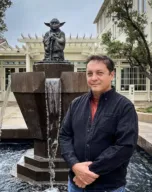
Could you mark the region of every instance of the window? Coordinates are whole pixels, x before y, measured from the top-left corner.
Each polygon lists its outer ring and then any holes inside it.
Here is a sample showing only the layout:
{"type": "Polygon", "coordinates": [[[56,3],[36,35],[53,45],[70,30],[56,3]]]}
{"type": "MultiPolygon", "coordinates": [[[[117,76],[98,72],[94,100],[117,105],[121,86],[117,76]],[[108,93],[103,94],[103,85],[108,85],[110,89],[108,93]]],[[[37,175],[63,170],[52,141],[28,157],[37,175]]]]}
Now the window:
{"type": "Polygon", "coordinates": [[[20,61],[19,64],[22,65],[26,65],[25,61],[20,61]]]}
{"type": "Polygon", "coordinates": [[[152,80],[150,80],[150,89],[152,92],[152,80]]]}
{"type": "Polygon", "coordinates": [[[15,65],[19,65],[19,62],[17,61],[14,62],[15,65]]]}
{"type": "Polygon", "coordinates": [[[104,14],[102,14],[101,21],[100,20],[101,24],[101,28],[102,30],[101,31],[105,30],[104,29],[104,14]]]}
{"type": "Polygon", "coordinates": [[[106,27],[109,21],[108,17],[107,13],[108,15],[108,9],[106,9],[105,14],[105,27],[106,27]]]}
{"type": "Polygon", "coordinates": [[[143,0],[143,12],[146,12],[146,0],[143,0]]]}
{"type": "Polygon", "coordinates": [[[25,61],[4,61],[4,65],[25,65],[25,61]]]}
{"type": "Polygon", "coordinates": [[[26,68],[19,68],[19,72],[26,72],[26,68]]]}
{"type": "Polygon", "coordinates": [[[141,0],[137,0],[137,4],[138,12],[142,13],[141,12],[141,0]]]}
{"type": "Polygon", "coordinates": [[[129,86],[130,84],[134,84],[135,86],[135,90],[138,91],[145,91],[146,89],[146,77],[140,72],[139,68],[122,68],[121,71],[121,91],[127,91],[129,90],[129,86]]]}
{"type": "Polygon", "coordinates": [[[103,29],[105,29],[105,25],[106,25],[105,21],[106,17],[105,11],[104,10],[103,17],[103,21],[102,19],[103,25],[103,29]]]}
{"type": "Polygon", "coordinates": [[[86,68],[77,68],[77,72],[86,72],[86,68]]]}
{"type": "Polygon", "coordinates": [[[97,23],[97,32],[99,35],[100,31],[100,19],[97,23]]]}
{"type": "Polygon", "coordinates": [[[6,91],[9,81],[10,81],[11,73],[14,73],[15,72],[15,68],[5,68],[5,89],[6,91]]]}
{"type": "Polygon", "coordinates": [[[74,66],[74,61],[70,61],[72,65],[73,64],[74,66]]]}
{"type": "MultiPolygon", "coordinates": [[[[108,24],[111,20],[111,15],[109,15],[108,18],[108,24]]],[[[111,5],[111,1],[108,6],[108,7],[107,14],[111,5]]]]}
{"type": "Polygon", "coordinates": [[[104,16],[101,16],[99,21],[100,25],[99,24],[100,28],[101,29],[99,29],[101,34],[102,31],[103,29],[102,17],[104,16]]]}
{"type": "Polygon", "coordinates": [[[85,67],[87,63],[84,61],[74,61],[73,63],[76,65],[85,65],[83,66],[77,66],[80,68],[84,68],[85,67]]]}
{"type": "Polygon", "coordinates": [[[139,0],[137,1],[138,5],[137,5],[139,13],[146,12],[146,0],[139,0]]]}

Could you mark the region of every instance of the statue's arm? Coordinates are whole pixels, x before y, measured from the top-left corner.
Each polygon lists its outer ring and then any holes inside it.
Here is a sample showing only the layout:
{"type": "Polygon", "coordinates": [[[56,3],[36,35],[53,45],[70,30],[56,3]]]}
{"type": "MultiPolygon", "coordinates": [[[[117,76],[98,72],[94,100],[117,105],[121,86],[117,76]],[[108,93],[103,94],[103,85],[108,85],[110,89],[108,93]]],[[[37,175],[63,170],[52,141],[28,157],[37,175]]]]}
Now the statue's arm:
{"type": "Polygon", "coordinates": [[[46,44],[48,42],[49,38],[49,33],[47,32],[44,37],[43,39],[43,43],[46,44]]]}
{"type": "Polygon", "coordinates": [[[56,40],[60,43],[65,43],[65,33],[63,32],[62,31],[61,36],[60,38],[56,37],[56,40]]]}

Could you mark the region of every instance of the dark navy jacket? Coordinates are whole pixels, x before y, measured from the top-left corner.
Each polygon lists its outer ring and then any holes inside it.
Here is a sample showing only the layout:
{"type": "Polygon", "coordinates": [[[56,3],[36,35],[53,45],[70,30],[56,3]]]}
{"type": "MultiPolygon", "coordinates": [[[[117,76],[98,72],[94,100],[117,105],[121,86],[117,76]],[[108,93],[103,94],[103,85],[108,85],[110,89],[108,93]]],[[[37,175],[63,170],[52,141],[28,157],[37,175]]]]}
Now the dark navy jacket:
{"type": "MultiPolygon", "coordinates": [[[[98,105],[96,113],[94,117],[93,122],[91,122],[91,112],[90,101],[93,94],[90,92],[77,98],[73,100],[64,119],[61,127],[59,139],[61,151],[62,156],[68,164],[70,168],[76,163],[80,162],[91,161],[94,163],[89,166],[89,170],[101,176],[92,184],[87,186],[86,189],[95,191],[99,191],[112,190],[120,187],[126,184],[126,178],[127,168],[129,160],[132,155],[134,150],[137,143],[138,133],[138,121],[136,112],[134,106],[128,99],[111,89],[111,90],[101,95],[98,105]]],[[[70,177],[71,182],[75,174],[70,170],[70,177]]]]}

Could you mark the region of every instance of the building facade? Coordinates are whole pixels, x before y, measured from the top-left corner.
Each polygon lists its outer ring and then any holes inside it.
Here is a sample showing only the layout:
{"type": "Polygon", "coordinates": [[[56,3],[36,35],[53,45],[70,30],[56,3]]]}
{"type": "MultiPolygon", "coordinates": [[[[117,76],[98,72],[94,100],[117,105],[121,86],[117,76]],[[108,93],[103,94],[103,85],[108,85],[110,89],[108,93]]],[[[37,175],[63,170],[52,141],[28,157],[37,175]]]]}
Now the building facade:
{"type": "MultiPolygon", "coordinates": [[[[115,60],[116,66],[116,81],[115,79],[116,90],[120,93],[124,95],[129,98],[129,85],[134,85],[135,93],[134,91],[136,101],[151,101],[152,99],[152,82],[141,73],[138,68],[131,68],[129,64],[124,60],[117,60],[116,62],[115,60]]],[[[94,21],[94,25],[95,23],[97,27],[97,35],[100,43],[103,34],[107,32],[111,32],[113,40],[119,40],[123,42],[125,42],[126,37],[124,33],[117,26],[114,21],[112,17],[107,17],[107,15],[108,9],[113,0],[104,0],[104,1],[100,8],[94,21]]],[[[147,35],[147,40],[152,47],[152,9],[148,3],[148,0],[133,0],[133,8],[139,12],[141,13],[145,12],[147,16],[147,20],[148,22],[145,28],[145,32],[147,35]]],[[[100,45],[103,47],[102,52],[104,52],[104,46],[100,45]]]]}
{"type": "MultiPolygon", "coordinates": [[[[102,34],[103,34],[109,31],[112,33],[112,38],[115,39],[119,40],[124,42],[125,40],[125,35],[117,26],[113,20],[113,17],[107,17],[108,8],[112,2],[114,0],[104,0],[104,1],[100,8],[99,12],[98,12],[96,17],[94,21],[94,25],[95,23],[97,27],[97,37],[98,35],[101,39],[102,34]]],[[[148,23],[147,24],[145,28],[145,32],[147,35],[147,39],[150,44],[152,41],[152,9],[149,4],[148,1],[149,0],[133,0],[133,9],[138,11],[140,13],[146,13],[148,23]]]]}

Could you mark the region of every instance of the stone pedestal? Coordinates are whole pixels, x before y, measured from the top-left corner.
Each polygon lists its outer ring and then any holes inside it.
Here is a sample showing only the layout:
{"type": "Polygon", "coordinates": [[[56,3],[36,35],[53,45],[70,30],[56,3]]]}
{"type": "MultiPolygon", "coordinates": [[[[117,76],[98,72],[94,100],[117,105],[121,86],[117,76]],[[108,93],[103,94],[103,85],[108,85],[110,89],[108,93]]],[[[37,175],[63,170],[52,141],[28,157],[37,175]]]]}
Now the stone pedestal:
{"type": "Polygon", "coordinates": [[[33,65],[33,71],[36,72],[42,72],[42,70],[45,74],[45,77],[48,78],[60,78],[62,72],[69,72],[74,71],[74,65],[67,63],[62,63],[58,64],[54,63],[48,64],[50,63],[37,63],[33,65]]]}

